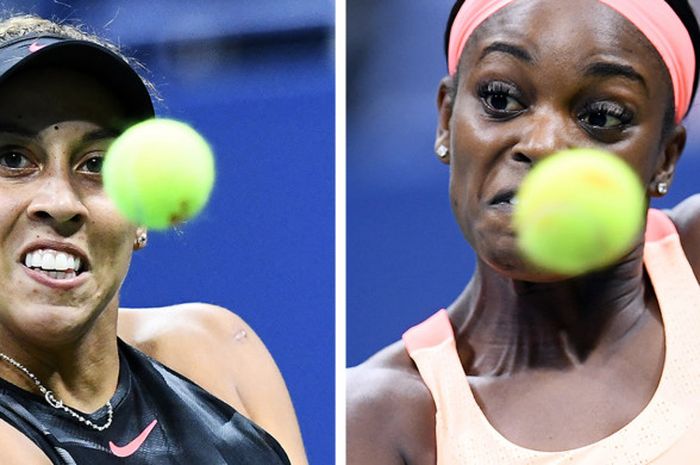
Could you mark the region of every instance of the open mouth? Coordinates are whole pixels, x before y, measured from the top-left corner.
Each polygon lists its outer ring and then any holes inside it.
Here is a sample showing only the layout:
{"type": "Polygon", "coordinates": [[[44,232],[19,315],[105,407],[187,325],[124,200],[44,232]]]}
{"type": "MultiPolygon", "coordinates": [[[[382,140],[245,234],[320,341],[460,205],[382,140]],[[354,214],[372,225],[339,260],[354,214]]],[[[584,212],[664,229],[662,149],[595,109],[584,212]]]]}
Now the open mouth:
{"type": "Polygon", "coordinates": [[[78,256],[64,251],[60,251],[49,249],[38,249],[28,252],[24,257],[23,262],[24,266],[42,274],[52,279],[61,280],[67,280],[75,278],[86,270],[85,260],[78,256]]]}
{"type": "Polygon", "coordinates": [[[494,196],[489,203],[490,206],[513,206],[517,203],[517,199],[515,196],[515,190],[506,190],[508,191],[503,191],[494,196]]]}

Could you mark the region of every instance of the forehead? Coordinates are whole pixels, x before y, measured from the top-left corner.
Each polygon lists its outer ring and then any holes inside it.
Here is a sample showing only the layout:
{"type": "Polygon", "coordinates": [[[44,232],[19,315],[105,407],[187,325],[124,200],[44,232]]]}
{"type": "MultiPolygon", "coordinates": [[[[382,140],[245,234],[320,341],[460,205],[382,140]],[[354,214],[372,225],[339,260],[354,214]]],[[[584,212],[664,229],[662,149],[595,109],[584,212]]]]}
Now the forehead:
{"type": "Polygon", "coordinates": [[[516,0],[492,16],[479,26],[465,48],[465,54],[470,54],[473,59],[478,52],[491,43],[499,40],[516,41],[531,52],[535,58],[542,57],[552,57],[563,65],[597,55],[622,58],[633,62],[636,67],[649,68],[651,72],[665,70],[660,57],[653,47],[639,30],[627,20],[609,7],[596,0],[516,0]]]}
{"type": "Polygon", "coordinates": [[[93,77],[73,70],[50,67],[24,70],[15,74],[0,84],[0,120],[19,123],[30,129],[39,129],[55,123],[66,121],[88,121],[104,127],[116,127],[125,114],[115,95],[93,77]]]}

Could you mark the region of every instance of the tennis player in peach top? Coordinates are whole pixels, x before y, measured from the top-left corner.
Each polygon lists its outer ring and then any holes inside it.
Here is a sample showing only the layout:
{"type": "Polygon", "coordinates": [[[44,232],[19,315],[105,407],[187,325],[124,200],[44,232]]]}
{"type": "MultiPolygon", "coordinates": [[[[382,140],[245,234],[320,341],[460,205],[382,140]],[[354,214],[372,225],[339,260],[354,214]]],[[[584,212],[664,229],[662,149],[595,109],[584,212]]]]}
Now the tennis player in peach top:
{"type": "Polygon", "coordinates": [[[700,218],[700,196],[692,196],[667,213],[650,209],[646,231],[622,259],[603,270],[575,277],[553,275],[524,262],[516,247],[510,219],[515,191],[534,164],[558,150],[574,147],[594,147],[611,151],[630,164],[646,185],[648,198],[666,195],[687,137],[683,123],[697,88],[698,23],[687,0],[462,0],[454,4],[446,32],[447,75],[439,85],[438,99],[439,118],[435,146],[437,157],[450,167],[450,201],[459,226],[477,255],[476,269],[464,291],[451,305],[405,333],[403,338],[348,373],[348,465],[547,465],[572,464],[659,465],[700,464],[700,218]]]}

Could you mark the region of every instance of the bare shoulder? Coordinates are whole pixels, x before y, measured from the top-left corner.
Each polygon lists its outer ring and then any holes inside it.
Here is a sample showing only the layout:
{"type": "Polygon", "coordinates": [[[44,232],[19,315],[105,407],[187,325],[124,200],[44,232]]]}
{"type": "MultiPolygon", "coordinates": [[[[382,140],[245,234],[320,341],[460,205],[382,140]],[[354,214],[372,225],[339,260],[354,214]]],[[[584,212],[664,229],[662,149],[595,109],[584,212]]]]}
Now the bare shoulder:
{"type": "Polygon", "coordinates": [[[674,223],[678,231],[684,251],[695,273],[696,277],[700,280],[700,194],[696,194],[684,200],[671,210],[666,212],[670,217],[674,223]]]}
{"type": "Polygon", "coordinates": [[[122,339],[175,371],[189,378],[246,415],[247,409],[240,395],[240,385],[246,381],[246,367],[253,366],[268,356],[264,345],[242,318],[225,308],[203,303],[189,303],[165,307],[140,309],[120,309],[118,334],[122,339]],[[222,367],[227,369],[222,377],[222,367]]]}
{"type": "Polygon", "coordinates": [[[307,461],[299,427],[290,396],[283,378],[269,351],[254,331],[241,317],[222,307],[200,303],[189,303],[169,307],[140,309],[120,309],[118,333],[122,339],[177,372],[187,377],[252,420],[273,436],[281,445],[288,455],[293,465],[306,465],[307,461]]]}
{"type": "Polygon", "coordinates": [[[0,463],[5,464],[40,465],[51,465],[51,461],[36,444],[35,444],[25,435],[3,420],[0,420],[0,463]]]}
{"type": "Polygon", "coordinates": [[[359,366],[348,369],[347,377],[347,445],[348,465],[371,463],[379,465],[435,465],[435,408],[431,395],[400,341],[387,347],[359,366]]]}
{"type": "Polygon", "coordinates": [[[119,325],[120,337],[123,334],[139,340],[150,339],[158,339],[175,331],[181,331],[187,328],[196,332],[203,331],[207,332],[218,327],[222,324],[228,325],[235,324],[245,324],[241,318],[229,310],[219,306],[205,303],[185,303],[171,306],[147,308],[119,308],[119,325]]]}

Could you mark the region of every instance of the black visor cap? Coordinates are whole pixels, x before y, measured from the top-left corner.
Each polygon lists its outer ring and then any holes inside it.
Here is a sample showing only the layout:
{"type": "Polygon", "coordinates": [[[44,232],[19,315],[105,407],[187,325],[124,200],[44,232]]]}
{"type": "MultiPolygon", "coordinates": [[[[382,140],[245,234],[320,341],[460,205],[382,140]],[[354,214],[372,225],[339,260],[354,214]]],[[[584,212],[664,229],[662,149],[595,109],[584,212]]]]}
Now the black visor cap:
{"type": "Polygon", "coordinates": [[[45,67],[60,67],[74,70],[94,77],[117,97],[125,112],[124,126],[154,117],[155,113],[149,93],[143,81],[132,67],[121,57],[105,47],[89,41],[69,39],[51,36],[26,36],[10,42],[0,47],[0,84],[10,76],[22,70],[45,67]]]}

